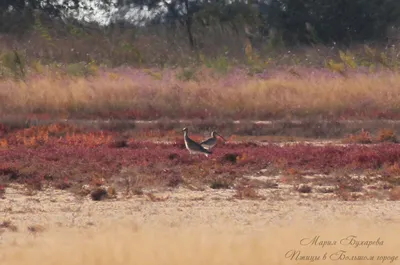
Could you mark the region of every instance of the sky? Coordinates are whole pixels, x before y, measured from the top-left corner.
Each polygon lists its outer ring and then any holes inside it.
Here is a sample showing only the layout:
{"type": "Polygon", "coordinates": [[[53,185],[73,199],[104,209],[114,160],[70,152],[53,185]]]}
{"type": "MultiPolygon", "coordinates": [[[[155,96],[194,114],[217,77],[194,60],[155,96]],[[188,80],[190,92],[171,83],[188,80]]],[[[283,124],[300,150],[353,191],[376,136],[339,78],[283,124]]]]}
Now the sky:
{"type": "MultiPolygon", "coordinates": [[[[95,5],[97,4],[90,2],[89,6],[93,8],[94,12],[89,12],[84,10],[80,10],[80,14],[75,17],[87,21],[95,21],[101,24],[105,25],[109,23],[111,19],[117,15],[119,9],[112,7],[110,12],[102,10],[95,5]]],[[[121,10],[125,15],[125,19],[130,20],[138,20],[141,18],[152,18],[152,13],[148,11],[146,7],[142,10],[132,7],[127,7],[126,10],[121,10]]],[[[159,12],[167,9],[163,6],[160,6],[159,12]]]]}

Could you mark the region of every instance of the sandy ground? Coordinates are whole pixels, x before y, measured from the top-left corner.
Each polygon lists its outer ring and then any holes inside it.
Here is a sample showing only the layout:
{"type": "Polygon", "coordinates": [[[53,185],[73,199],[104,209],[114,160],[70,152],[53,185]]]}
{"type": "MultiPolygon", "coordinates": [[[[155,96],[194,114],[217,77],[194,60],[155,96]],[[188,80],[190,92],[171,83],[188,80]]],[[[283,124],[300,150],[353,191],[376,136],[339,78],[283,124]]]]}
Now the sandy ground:
{"type": "Polygon", "coordinates": [[[183,187],[151,193],[161,201],[152,201],[145,195],[127,198],[119,193],[117,198],[100,201],[94,201],[87,197],[80,197],[69,192],[59,190],[49,189],[27,196],[25,190],[17,185],[7,188],[4,198],[0,200],[0,223],[5,221],[13,224],[12,228],[3,226],[0,230],[0,246],[21,244],[36,234],[31,230],[48,231],[60,228],[78,228],[97,227],[111,224],[115,222],[132,222],[139,226],[150,225],[168,227],[200,227],[215,228],[227,226],[234,226],[240,230],[253,231],[261,230],[272,225],[293,225],[300,220],[310,225],[314,225],[332,220],[347,219],[354,222],[358,220],[366,220],[371,221],[377,225],[400,224],[400,203],[378,198],[356,201],[338,201],[333,193],[317,193],[303,194],[284,186],[279,189],[260,189],[259,194],[265,196],[265,200],[241,200],[233,198],[235,190],[221,190],[207,189],[200,191],[194,191],[183,187]]]}
{"type": "Polygon", "coordinates": [[[127,223],[101,227],[93,227],[85,229],[62,229],[42,234],[23,247],[8,247],[0,248],[0,264],[11,265],[39,264],[44,265],[123,265],[130,264],[167,265],[208,264],[212,265],[279,264],[399,264],[399,248],[400,242],[397,231],[400,225],[388,224],[382,226],[369,222],[362,221],[352,222],[347,221],[310,224],[298,220],[291,225],[283,226],[269,226],[259,231],[251,230],[241,231],[227,224],[217,230],[208,228],[190,227],[186,226],[176,227],[154,226],[150,225],[139,228],[135,225],[127,223]]]}
{"type": "Polygon", "coordinates": [[[290,185],[281,185],[276,189],[261,189],[258,193],[266,198],[262,200],[241,200],[233,198],[236,190],[220,190],[208,189],[196,191],[183,187],[160,191],[147,191],[160,200],[152,200],[146,195],[126,197],[119,191],[116,198],[96,201],[61,190],[48,189],[28,195],[22,186],[10,185],[0,203],[0,265],[40,264],[45,265],[108,265],[147,264],[151,265],[224,264],[230,265],[241,264],[302,264],[311,262],[315,264],[400,264],[399,241],[398,233],[400,226],[400,203],[380,197],[357,201],[339,201],[333,193],[320,193],[315,186],[313,192],[304,194],[294,191],[290,185]]]}

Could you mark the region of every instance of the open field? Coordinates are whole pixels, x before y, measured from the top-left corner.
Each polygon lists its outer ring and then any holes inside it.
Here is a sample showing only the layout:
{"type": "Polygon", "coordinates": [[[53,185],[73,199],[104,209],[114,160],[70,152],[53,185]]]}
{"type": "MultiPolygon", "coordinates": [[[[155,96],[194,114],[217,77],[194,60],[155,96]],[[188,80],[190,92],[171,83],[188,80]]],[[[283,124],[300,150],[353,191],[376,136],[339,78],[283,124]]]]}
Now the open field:
{"type": "Polygon", "coordinates": [[[25,81],[0,80],[0,264],[19,265],[41,261],[44,265],[56,262],[63,264],[205,264],[299,264],[310,258],[321,264],[325,252],[332,254],[324,263],[350,262],[333,254],[344,249],[348,255],[374,255],[374,261],[353,261],[352,264],[399,264],[396,250],[399,240],[395,235],[400,219],[400,148],[396,134],[400,129],[398,87],[400,76],[394,72],[363,73],[359,71],[344,76],[324,70],[294,68],[250,76],[239,70],[224,76],[215,77],[204,69],[185,82],[177,77],[177,70],[143,70],[123,69],[99,71],[98,75],[85,78],[64,76],[52,72],[30,77],[25,81]],[[220,141],[210,157],[190,156],[184,146],[182,127],[188,127],[192,139],[199,141],[217,129],[228,141],[220,141]],[[327,240],[339,240],[352,234],[361,240],[384,240],[384,246],[352,247],[342,245],[304,248],[299,245],[300,239],[316,235],[327,240]],[[290,249],[302,249],[296,261],[290,249]]]}
{"type": "Polygon", "coordinates": [[[395,1],[291,1],[78,1],[7,1],[0,4],[0,147],[0,265],[164,265],[201,265],[352,264],[400,264],[400,172],[400,42],[397,15],[400,7],[395,1]],[[227,141],[220,140],[209,157],[188,154],[183,141],[184,126],[194,141],[204,140],[213,131],[220,133],[227,141]],[[89,21],[92,16],[112,19],[110,24],[102,25],[89,21]],[[115,2],[112,7],[105,2],[115,2]]]}
{"type": "Polygon", "coordinates": [[[1,207],[0,264],[19,265],[30,263],[57,264],[205,264],[302,264],[313,258],[315,264],[337,264],[341,262],[348,264],[399,264],[398,250],[399,240],[398,235],[400,210],[398,202],[381,200],[349,201],[326,200],[300,196],[296,193],[281,188],[274,193],[265,192],[266,200],[243,200],[231,198],[236,192],[228,190],[217,190],[193,191],[183,188],[167,190],[153,195],[164,199],[156,201],[142,196],[127,198],[120,197],[100,202],[87,198],[77,197],[68,192],[50,189],[28,196],[21,187],[13,185],[7,191],[1,207]],[[374,261],[346,260],[355,256],[374,256],[374,261]],[[371,246],[354,244],[372,240],[371,246]],[[309,242],[319,236],[313,244],[309,242]],[[326,260],[322,260],[326,252],[326,260]],[[386,256],[385,261],[379,260],[386,256]]]}
{"type": "MultiPolygon", "coordinates": [[[[363,132],[339,139],[321,141],[293,137],[288,143],[286,136],[269,136],[261,131],[253,136],[225,134],[226,142],[220,141],[210,157],[190,156],[184,148],[181,131],[174,127],[170,130],[134,128],[102,129],[91,124],[51,123],[36,121],[39,125],[26,128],[2,126],[0,146],[0,264],[15,265],[40,262],[45,265],[56,262],[62,264],[192,264],[299,264],[311,259],[316,263],[336,264],[342,262],[357,264],[398,264],[399,259],[396,247],[399,241],[394,232],[399,229],[400,201],[400,148],[392,131],[372,126],[378,132],[373,134],[363,132]],[[305,238],[311,239],[317,236],[326,241],[337,241],[335,246],[301,246],[299,242],[305,238]],[[367,247],[342,244],[339,240],[354,236],[359,242],[367,240],[384,244],[367,247]],[[344,259],[365,259],[364,255],[375,260],[349,261],[344,259]],[[360,144],[366,139],[370,139],[370,144],[360,144]],[[323,261],[325,252],[328,260],[323,261]]],[[[198,127],[191,137],[198,140],[208,136],[209,132],[198,127]]],[[[226,132],[236,132],[229,127],[226,132]]]]}

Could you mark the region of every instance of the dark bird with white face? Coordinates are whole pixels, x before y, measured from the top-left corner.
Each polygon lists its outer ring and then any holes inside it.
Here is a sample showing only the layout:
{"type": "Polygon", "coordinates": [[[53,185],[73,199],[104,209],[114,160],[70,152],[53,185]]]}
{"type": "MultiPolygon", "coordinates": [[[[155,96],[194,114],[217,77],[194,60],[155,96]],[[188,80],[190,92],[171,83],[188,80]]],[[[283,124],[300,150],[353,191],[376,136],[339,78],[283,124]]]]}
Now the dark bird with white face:
{"type": "Polygon", "coordinates": [[[201,142],[200,145],[204,148],[208,150],[211,150],[217,143],[217,134],[220,137],[226,142],[226,139],[216,132],[212,130],[211,137],[201,142]]]}
{"type": "Polygon", "coordinates": [[[190,154],[204,154],[207,158],[208,156],[209,155],[213,153],[204,148],[199,144],[191,139],[188,135],[188,130],[185,126],[182,131],[184,132],[184,140],[186,149],[188,150],[190,154]]]}

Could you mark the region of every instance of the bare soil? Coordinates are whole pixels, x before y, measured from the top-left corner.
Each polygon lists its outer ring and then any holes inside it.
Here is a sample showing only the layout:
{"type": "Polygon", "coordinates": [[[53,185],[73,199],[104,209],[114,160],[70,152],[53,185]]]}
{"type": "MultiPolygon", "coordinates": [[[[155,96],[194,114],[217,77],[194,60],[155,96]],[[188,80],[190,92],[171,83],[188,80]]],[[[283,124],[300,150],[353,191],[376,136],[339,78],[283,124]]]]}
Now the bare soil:
{"type": "MultiPolygon", "coordinates": [[[[377,224],[391,223],[395,224],[400,221],[400,204],[395,201],[389,201],[385,195],[379,196],[375,194],[374,198],[357,200],[357,195],[353,201],[338,200],[337,195],[328,191],[335,187],[319,185],[313,187],[313,191],[309,193],[302,193],[294,189],[292,185],[282,185],[276,188],[257,189],[259,198],[237,199],[235,190],[219,190],[211,189],[195,190],[184,187],[147,191],[142,195],[125,196],[122,192],[117,192],[116,198],[99,201],[93,201],[89,196],[81,197],[68,192],[49,188],[39,192],[28,194],[26,189],[17,185],[10,185],[1,200],[0,213],[0,246],[15,245],[23,244],[27,240],[45,231],[61,228],[85,228],[101,226],[122,221],[133,222],[140,226],[189,227],[193,226],[200,227],[216,228],[228,225],[247,231],[261,230],[272,225],[289,226],[301,220],[312,225],[322,222],[345,218],[353,221],[362,220],[367,220],[377,224]]],[[[355,192],[361,195],[367,191],[355,192]]]]}

